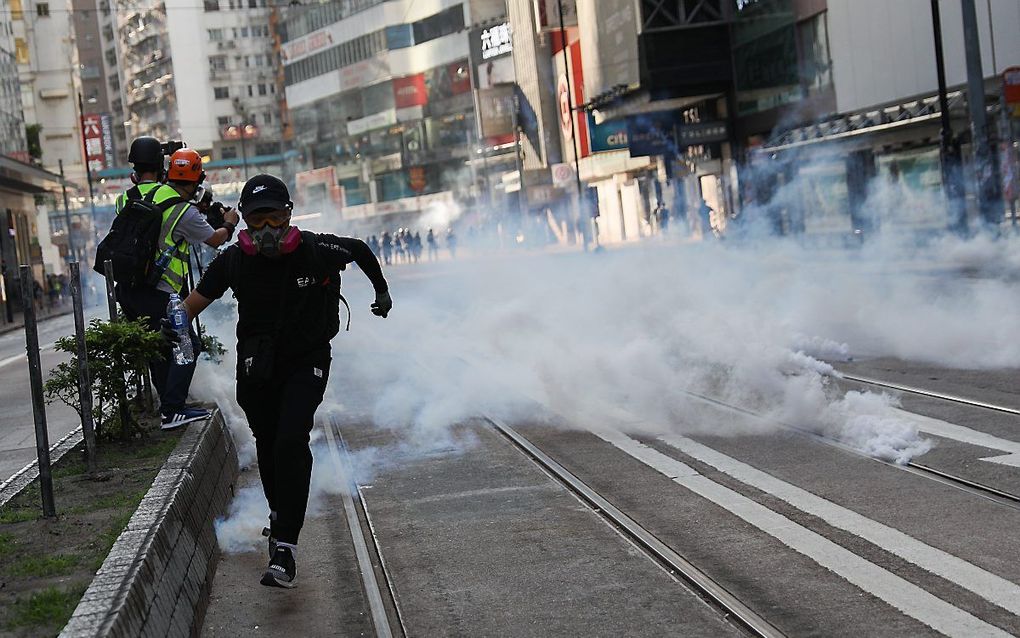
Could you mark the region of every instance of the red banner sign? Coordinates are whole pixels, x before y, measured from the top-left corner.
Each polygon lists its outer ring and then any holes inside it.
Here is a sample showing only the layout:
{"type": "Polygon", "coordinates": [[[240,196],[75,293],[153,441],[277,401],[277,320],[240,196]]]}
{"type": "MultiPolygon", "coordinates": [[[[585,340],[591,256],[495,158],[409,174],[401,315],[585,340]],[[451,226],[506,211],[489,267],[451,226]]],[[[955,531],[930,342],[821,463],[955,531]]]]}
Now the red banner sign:
{"type": "Polygon", "coordinates": [[[420,73],[414,75],[393,79],[393,88],[396,108],[406,108],[418,106],[424,106],[428,101],[427,93],[424,74],[420,73]]]}
{"type": "Polygon", "coordinates": [[[99,114],[85,114],[82,118],[82,126],[86,160],[91,171],[96,172],[107,169],[107,159],[104,144],[104,124],[103,117],[99,114]]]}

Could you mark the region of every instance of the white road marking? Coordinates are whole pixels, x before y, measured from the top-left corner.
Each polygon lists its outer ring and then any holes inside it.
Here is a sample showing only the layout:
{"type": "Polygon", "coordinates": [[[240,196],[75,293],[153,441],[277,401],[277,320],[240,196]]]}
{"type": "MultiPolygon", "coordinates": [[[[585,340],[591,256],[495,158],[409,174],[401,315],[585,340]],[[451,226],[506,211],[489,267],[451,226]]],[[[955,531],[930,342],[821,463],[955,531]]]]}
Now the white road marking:
{"type": "Polygon", "coordinates": [[[723,508],[848,581],[860,589],[874,595],[907,615],[948,636],[1005,636],[1009,634],[940,599],[910,582],[860,557],[839,545],[744,496],[699,474],[689,466],[620,433],[614,432],[594,432],[599,437],[672,479],[676,483],[723,508]]]}
{"type": "Polygon", "coordinates": [[[868,518],[764,472],[702,444],[682,436],[666,435],[660,440],[742,482],[783,500],[799,510],[818,517],[834,527],[842,529],[866,540],[897,556],[970,591],[1016,615],[1020,615],[1020,586],[944,551],[930,546],[900,531],[868,518]]]}
{"type": "Polygon", "coordinates": [[[897,413],[905,420],[914,424],[920,431],[937,436],[973,445],[1007,452],[1006,455],[983,458],[979,460],[1015,467],[1020,467],[1020,442],[1000,438],[990,434],[940,420],[899,409],[895,409],[897,413]]]}
{"type": "MultiPolygon", "coordinates": [[[[27,359],[27,353],[23,353],[1,360],[0,361],[0,368],[2,368],[19,361],[27,359]]],[[[47,344],[40,346],[40,353],[55,348],[55,341],[47,344]]]]}

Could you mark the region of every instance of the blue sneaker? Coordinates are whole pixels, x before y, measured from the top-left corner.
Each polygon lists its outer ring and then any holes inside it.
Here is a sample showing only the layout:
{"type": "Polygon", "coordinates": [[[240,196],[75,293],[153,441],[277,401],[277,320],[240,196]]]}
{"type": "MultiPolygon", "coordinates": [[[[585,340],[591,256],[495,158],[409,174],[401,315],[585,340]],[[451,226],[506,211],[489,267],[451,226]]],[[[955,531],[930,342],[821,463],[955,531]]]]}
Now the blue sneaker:
{"type": "Polygon", "coordinates": [[[161,430],[172,430],[182,426],[188,423],[205,419],[209,417],[211,413],[207,410],[199,408],[185,408],[173,414],[162,416],[161,425],[161,430]]]}

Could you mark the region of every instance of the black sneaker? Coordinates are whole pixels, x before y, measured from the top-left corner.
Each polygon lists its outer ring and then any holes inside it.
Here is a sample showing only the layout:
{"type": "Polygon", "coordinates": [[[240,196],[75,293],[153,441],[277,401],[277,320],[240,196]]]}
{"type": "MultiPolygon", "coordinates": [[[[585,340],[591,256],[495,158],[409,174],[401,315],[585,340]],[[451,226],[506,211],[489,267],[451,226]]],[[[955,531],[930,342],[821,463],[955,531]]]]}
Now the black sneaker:
{"type": "Polygon", "coordinates": [[[289,548],[277,546],[271,560],[260,581],[262,585],[271,587],[294,588],[296,580],[296,567],[293,554],[289,548]]]}

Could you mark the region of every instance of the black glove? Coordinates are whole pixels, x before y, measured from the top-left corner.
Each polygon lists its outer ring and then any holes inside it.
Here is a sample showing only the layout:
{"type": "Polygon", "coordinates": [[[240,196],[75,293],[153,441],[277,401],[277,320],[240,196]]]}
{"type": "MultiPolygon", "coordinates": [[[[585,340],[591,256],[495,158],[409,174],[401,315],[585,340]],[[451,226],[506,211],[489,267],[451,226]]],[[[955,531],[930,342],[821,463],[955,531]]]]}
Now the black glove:
{"type": "Polygon", "coordinates": [[[176,344],[180,343],[180,337],[167,318],[162,318],[160,324],[161,328],[160,333],[167,342],[171,344],[176,344]]]}
{"type": "Polygon", "coordinates": [[[392,308],[392,300],[387,290],[376,294],[375,302],[371,306],[371,310],[374,315],[386,318],[388,313],[392,308]]]}

